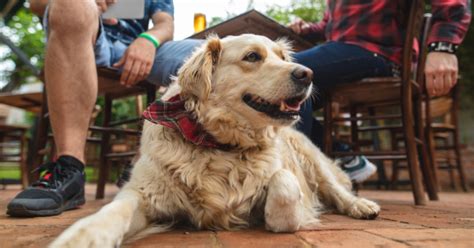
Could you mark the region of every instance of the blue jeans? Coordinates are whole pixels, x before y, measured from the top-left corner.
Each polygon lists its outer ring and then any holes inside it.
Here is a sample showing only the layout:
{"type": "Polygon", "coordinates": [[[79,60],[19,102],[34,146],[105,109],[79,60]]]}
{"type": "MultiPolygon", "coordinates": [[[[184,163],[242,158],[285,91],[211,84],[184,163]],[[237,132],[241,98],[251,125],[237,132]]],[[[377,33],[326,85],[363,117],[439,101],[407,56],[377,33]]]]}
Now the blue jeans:
{"type": "Polygon", "coordinates": [[[309,99],[305,102],[300,112],[301,120],[295,127],[306,135],[319,147],[323,147],[323,129],[320,123],[312,117],[313,109],[322,107],[324,102],[324,92],[340,84],[352,82],[368,77],[394,76],[397,66],[385,58],[358,46],[339,42],[330,42],[316,46],[310,49],[303,51],[294,54],[295,61],[313,70],[314,74],[313,80],[315,88],[316,103],[309,99]]]}

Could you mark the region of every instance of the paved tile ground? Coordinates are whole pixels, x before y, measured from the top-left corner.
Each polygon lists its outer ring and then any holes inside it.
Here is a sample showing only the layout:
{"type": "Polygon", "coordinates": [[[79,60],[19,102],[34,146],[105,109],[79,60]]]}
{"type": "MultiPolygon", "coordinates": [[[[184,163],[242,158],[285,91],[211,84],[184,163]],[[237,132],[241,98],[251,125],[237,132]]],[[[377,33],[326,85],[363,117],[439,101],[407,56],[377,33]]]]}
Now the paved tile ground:
{"type": "MultiPolygon", "coordinates": [[[[431,202],[426,206],[414,206],[411,193],[407,191],[360,191],[362,196],[375,200],[381,204],[382,211],[378,219],[371,221],[357,220],[344,216],[333,214],[322,214],[322,225],[318,230],[297,232],[293,234],[275,234],[267,232],[262,227],[234,232],[213,232],[209,231],[189,232],[185,230],[177,230],[167,233],[155,234],[127,245],[126,247],[254,247],[262,248],[267,247],[397,247],[474,247],[474,193],[441,193],[441,200],[437,202],[431,202]]],[[[0,247],[44,247],[62,231],[68,226],[81,217],[91,214],[103,205],[110,201],[117,191],[114,185],[108,186],[106,200],[94,200],[95,185],[88,185],[86,190],[88,201],[86,205],[79,209],[66,212],[59,216],[43,218],[30,218],[20,219],[7,217],[4,213],[8,202],[20,189],[11,187],[0,191],[0,247]]]]}

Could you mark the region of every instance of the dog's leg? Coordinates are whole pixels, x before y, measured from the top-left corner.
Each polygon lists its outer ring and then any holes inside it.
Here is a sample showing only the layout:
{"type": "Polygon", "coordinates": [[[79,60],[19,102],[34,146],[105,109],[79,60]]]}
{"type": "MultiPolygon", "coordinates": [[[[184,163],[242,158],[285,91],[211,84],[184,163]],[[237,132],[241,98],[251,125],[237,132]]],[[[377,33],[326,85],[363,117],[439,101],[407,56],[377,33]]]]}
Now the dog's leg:
{"type": "Polygon", "coordinates": [[[110,247],[116,247],[120,245],[125,234],[130,233],[135,233],[143,229],[147,226],[147,220],[143,211],[140,207],[141,198],[139,193],[130,189],[123,189],[115,198],[112,202],[108,204],[96,213],[80,220],[64,231],[50,246],[55,248],[76,247],[99,247],[103,248],[110,247]]]}
{"type": "Polygon", "coordinates": [[[283,169],[276,172],[271,178],[268,187],[265,209],[265,215],[266,229],[275,232],[294,232],[303,229],[312,229],[319,223],[316,217],[317,214],[315,210],[305,208],[303,201],[303,195],[298,181],[294,174],[288,170],[283,169]]]}
{"type": "Polygon", "coordinates": [[[377,217],[380,211],[379,205],[374,202],[354,195],[347,186],[348,177],[342,171],[335,162],[327,158],[319,149],[314,153],[317,157],[312,159],[314,163],[312,167],[315,169],[312,173],[316,173],[315,177],[318,183],[318,194],[322,197],[324,202],[329,202],[337,208],[339,212],[343,213],[355,218],[362,219],[373,219],[377,217]]]}
{"type": "Polygon", "coordinates": [[[351,190],[351,183],[349,177],[340,168],[337,163],[330,159],[325,155],[307,138],[301,133],[294,131],[291,134],[290,141],[299,144],[293,147],[297,153],[302,156],[301,161],[301,165],[308,183],[313,191],[317,192],[323,203],[330,206],[335,206],[340,213],[346,214],[352,217],[362,219],[373,219],[377,217],[380,211],[379,205],[372,201],[362,198],[354,196],[351,190]]]}

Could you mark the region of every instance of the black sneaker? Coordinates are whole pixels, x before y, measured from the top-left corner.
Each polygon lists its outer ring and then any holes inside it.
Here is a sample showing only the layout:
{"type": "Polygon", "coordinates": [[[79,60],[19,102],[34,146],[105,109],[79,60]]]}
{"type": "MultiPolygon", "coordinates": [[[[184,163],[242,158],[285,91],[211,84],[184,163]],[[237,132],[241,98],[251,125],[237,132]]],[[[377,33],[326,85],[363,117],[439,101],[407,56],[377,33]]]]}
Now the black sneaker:
{"type": "Polygon", "coordinates": [[[42,165],[38,168],[41,172],[45,172],[39,181],[36,182],[26,189],[18,194],[7,206],[7,214],[11,216],[18,217],[48,216],[61,214],[63,211],[75,208],[85,203],[84,192],[85,179],[84,166],[80,161],[73,157],[69,156],[61,156],[54,162],[50,162],[42,165]]]}

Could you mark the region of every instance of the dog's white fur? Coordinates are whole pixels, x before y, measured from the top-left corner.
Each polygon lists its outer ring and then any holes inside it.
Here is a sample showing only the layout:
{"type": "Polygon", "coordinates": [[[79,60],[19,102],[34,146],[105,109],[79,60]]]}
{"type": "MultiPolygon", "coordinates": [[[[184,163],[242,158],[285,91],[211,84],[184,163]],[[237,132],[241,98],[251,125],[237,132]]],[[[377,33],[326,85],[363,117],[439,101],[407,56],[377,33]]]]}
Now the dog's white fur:
{"type": "MultiPolygon", "coordinates": [[[[50,247],[112,247],[121,244],[122,240],[141,232],[154,223],[167,223],[185,219],[199,229],[231,230],[248,227],[255,220],[264,219],[267,230],[278,232],[293,232],[298,230],[318,228],[318,211],[323,207],[334,207],[339,212],[357,218],[375,218],[381,209],[376,203],[352,195],[350,180],[334,161],[328,158],[303,135],[292,128],[293,120],[274,119],[247,106],[242,100],[242,96],[247,93],[255,94],[270,102],[277,102],[290,97],[300,90],[291,79],[290,74],[298,65],[291,62],[288,45],[283,41],[273,42],[263,36],[243,35],[221,39],[212,37],[188,59],[178,73],[177,83],[172,85],[163,98],[167,99],[179,92],[186,101],[186,108],[194,113],[199,123],[220,143],[231,145],[235,148],[228,151],[199,147],[185,141],[181,135],[174,130],[147,122],[144,125],[140,151],[141,155],[134,167],[131,178],[113,201],[94,214],[80,220],[69,228],[52,243],[50,247]],[[251,51],[261,54],[262,61],[250,62],[242,59],[251,51]]],[[[307,97],[312,87],[306,87],[304,91],[307,97]]]]}

